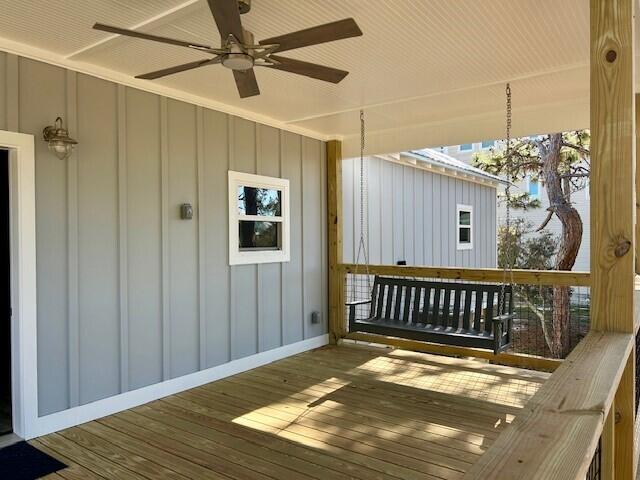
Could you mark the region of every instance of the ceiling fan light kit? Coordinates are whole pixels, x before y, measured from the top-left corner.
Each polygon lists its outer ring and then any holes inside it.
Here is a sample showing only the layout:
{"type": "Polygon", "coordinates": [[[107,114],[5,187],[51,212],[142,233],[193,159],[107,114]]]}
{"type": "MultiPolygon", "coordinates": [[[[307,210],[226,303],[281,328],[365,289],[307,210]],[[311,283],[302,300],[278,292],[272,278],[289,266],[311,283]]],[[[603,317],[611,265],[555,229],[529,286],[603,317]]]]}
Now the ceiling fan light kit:
{"type": "Polygon", "coordinates": [[[138,78],[151,80],[209,65],[219,64],[233,71],[235,81],[241,99],[260,94],[253,67],[263,67],[275,69],[337,84],[348,75],[347,71],[276,55],[281,52],[353,37],[361,36],[362,32],[354,20],[350,18],[255,42],[253,34],[242,27],[240,14],[248,13],[251,8],[251,0],[207,0],[220,34],[222,46],[218,48],[191,42],[169,38],[97,23],[92,27],[98,30],[187,48],[211,55],[213,57],[136,76],[138,78]]]}

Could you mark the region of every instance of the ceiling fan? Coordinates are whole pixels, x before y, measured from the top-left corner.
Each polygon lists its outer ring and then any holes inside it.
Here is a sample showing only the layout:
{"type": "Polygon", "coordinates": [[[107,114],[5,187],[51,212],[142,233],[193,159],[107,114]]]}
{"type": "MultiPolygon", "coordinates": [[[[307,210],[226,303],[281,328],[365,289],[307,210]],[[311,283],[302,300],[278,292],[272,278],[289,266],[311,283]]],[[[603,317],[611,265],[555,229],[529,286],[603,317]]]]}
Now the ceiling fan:
{"type": "Polygon", "coordinates": [[[265,67],[305,76],[337,84],[347,76],[347,71],[285,57],[274,54],[286,51],[363,35],[355,21],[350,18],[255,42],[253,34],[242,27],[240,14],[249,12],[252,0],[207,0],[221,36],[221,47],[217,48],[192,42],[178,40],[117,27],[96,23],[93,28],[102,31],[184,47],[211,55],[212,57],[136,76],[136,78],[152,80],[177,73],[214,64],[220,64],[232,70],[238,91],[241,98],[254,96],[260,93],[253,67],[265,67]]]}

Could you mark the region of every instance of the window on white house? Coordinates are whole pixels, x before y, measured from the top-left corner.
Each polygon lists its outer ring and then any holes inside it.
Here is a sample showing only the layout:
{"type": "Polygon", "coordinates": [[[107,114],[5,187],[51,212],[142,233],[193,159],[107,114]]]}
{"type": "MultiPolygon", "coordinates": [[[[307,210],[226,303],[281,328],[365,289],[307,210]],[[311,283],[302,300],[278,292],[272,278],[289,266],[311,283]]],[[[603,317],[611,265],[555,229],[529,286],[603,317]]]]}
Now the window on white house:
{"type": "Polygon", "coordinates": [[[482,149],[485,150],[492,148],[495,144],[495,141],[482,141],[481,146],[482,149]]]}
{"type": "Polygon", "coordinates": [[[468,205],[462,205],[458,204],[456,213],[457,229],[457,250],[467,250],[473,248],[473,207],[468,205]]]}
{"type": "Polygon", "coordinates": [[[229,171],[229,265],[286,262],[290,260],[289,215],[289,180],[255,175],[239,172],[229,171]]]}
{"type": "Polygon", "coordinates": [[[538,180],[536,179],[532,179],[531,177],[527,177],[528,189],[528,194],[530,198],[538,200],[540,199],[540,184],[538,180]]]}
{"type": "Polygon", "coordinates": [[[460,152],[471,151],[473,150],[473,145],[472,143],[468,143],[466,144],[462,144],[459,146],[459,150],[460,152]]]}

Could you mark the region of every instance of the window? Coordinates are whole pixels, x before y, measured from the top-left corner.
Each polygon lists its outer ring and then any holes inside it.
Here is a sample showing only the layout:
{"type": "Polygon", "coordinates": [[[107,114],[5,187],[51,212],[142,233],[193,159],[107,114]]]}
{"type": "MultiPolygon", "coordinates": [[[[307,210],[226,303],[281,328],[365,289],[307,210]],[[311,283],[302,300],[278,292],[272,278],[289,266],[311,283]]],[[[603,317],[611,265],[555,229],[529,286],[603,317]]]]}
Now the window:
{"type": "Polygon", "coordinates": [[[528,194],[531,199],[539,200],[540,198],[540,184],[538,180],[536,179],[532,179],[529,175],[527,178],[527,188],[528,194]]]}
{"type": "Polygon", "coordinates": [[[471,206],[458,204],[457,207],[456,217],[457,223],[457,250],[468,250],[473,248],[473,207],[471,206]]]}
{"type": "Polygon", "coordinates": [[[469,143],[465,144],[461,144],[459,147],[459,151],[461,152],[465,152],[472,151],[473,149],[473,145],[472,143],[469,143]]]}
{"type": "Polygon", "coordinates": [[[483,150],[487,150],[495,146],[495,141],[482,141],[481,146],[481,147],[483,150]]]}
{"type": "Polygon", "coordinates": [[[289,180],[229,171],[229,265],[286,262],[290,260],[289,240],[289,180]]]}

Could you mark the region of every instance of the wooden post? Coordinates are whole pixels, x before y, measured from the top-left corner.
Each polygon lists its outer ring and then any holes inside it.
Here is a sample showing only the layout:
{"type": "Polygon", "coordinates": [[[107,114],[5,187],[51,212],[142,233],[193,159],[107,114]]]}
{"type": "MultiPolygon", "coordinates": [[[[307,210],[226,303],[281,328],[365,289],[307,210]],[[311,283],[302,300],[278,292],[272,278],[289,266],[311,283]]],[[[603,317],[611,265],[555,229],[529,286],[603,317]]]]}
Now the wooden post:
{"type": "Polygon", "coordinates": [[[640,94],[635,94],[635,104],[636,136],[635,173],[635,181],[636,201],[635,205],[636,209],[635,218],[635,233],[636,237],[635,254],[636,259],[635,262],[635,273],[640,275],[640,202],[640,135],[638,131],[640,124],[640,94]]]}
{"type": "Polygon", "coordinates": [[[340,141],[332,140],[327,143],[327,159],[328,165],[327,169],[328,201],[328,237],[329,283],[329,329],[330,341],[335,344],[338,340],[346,335],[346,331],[344,319],[344,273],[338,270],[338,266],[343,260],[343,240],[342,197],[342,145],[340,141]]]}
{"type": "MultiPolygon", "coordinates": [[[[591,299],[591,324],[593,330],[633,333],[634,329],[635,220],[635,149],[634,42],[633,17],[635,0],[590,0],[591,46],[591,265],[592,278],[591,299]]],[[[603,443],[603,462],[608,465],[613,459],[616,480],[633,479],[635,472],[633,448],[635,385],[635,359],[632,351],[616,395],[615,404],[616,422],[614,426],[615,448],[609,448],[603,443]]]]}

